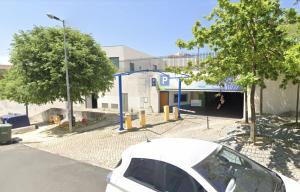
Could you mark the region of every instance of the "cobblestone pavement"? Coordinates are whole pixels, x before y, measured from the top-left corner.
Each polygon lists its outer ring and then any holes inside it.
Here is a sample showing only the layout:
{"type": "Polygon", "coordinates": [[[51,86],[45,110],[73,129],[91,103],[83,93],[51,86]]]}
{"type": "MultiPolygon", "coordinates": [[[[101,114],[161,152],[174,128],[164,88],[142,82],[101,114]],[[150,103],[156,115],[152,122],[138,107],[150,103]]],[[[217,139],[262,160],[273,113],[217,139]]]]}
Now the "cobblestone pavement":
{"type": "Polygon", "coordinates": [[[248,137],[244,137],[249,135],[249,127],[246,125],[235,125],[235,129],[232,131],[227,133],[228,137],[225,139],[219,140],[219,142],[230,147],[251,158],[263,165],[284,175],[294,179],[300,181],[300,129],[294,129],[289,125],[290,123],[284,120],[274,121],[274,117],[268,116],[263,118],[259,118],[257,124],[258,132],[261,137],[257,136],[257,143],[254,145],[248,142],[248,137]]]}
{"type": "MultiPolygon", "coordinates": [[[[177,121],[164,122],[161,114],[147,115],[147,122],[150,124],[145,128],[137,128],[132,131],[126,132],[121,134],[117,132],[118,125],[113,125],[98,129],[81,133],[74,134],[57,137],[53,136],[49,136],[51,139],[33,143],[28,143],[29,146],[37,148],[71,158],[89,163],[106,168],[112,169],[116,164],[120,158],[123,151],[130,146],[145,141],[148,139],[170,137],[193,138],[219,142],[232,148],[244,154],[260,163],[285,175],[300,181],[300,133],[296,131],[286,130],[279,126],[279,128],[266,130],[264,134],[271,137],[265,137],[256,145],[249,143],[247,137],[244,136],[248,134],[249,127],[238,124],[239,119],[212,117],[209,118],[209,128],[207,128],[207,120],[205,116],[184,115],[183,120],[177,121]]],[[[138,127],[138,120],[133,120],[133,126],[138,127]]]]}

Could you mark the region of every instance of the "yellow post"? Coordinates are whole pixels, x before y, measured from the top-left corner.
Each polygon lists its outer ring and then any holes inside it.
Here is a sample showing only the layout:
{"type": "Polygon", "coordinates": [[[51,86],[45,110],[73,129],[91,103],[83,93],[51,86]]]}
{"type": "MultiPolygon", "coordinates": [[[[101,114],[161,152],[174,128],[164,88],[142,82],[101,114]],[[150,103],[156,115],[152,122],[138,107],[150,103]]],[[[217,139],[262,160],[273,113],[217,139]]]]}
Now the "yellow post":
{"type": "Polygon", "coordinates": [[[173,107],[173,112],[175,120],[178,120],[179,118],[178,112],[178,108],[177,107],[173,107]]]}
{"type": "Polygon", "coordinates": [[[165,106],[164,107],[164,121],[169,121],[169,106],[167,105],[165,106]]]}
{"type": "Polygon", "coordinates": [[[139,119],[140,125],[141,127],[145,127],[146,126],[146,122],[145,111],[143,110],[142,109],[139,113],[139,119]]]}
{"type": "Polygon", "coordinates": [[[126,114],[125,119],[125,123],[126,129],[131,129],[132,127],[132,122],[131,115],[130,114],[126,114]]]}

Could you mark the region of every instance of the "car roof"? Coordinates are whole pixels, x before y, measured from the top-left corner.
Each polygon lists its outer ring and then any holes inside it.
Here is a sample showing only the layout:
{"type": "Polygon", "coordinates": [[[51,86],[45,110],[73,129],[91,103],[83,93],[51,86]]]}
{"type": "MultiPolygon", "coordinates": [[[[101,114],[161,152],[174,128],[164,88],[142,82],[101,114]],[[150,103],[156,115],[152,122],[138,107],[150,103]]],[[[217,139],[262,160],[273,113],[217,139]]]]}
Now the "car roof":
{"type": "Polygon", "coordinates": [[[191,167],[198,163],[204,159],[213,152],[221,148],[222,145],[212,142],[194,139],[174,138],[165,138],[161,139],[155,139],[149,142],[144,142],[133,146],[127,149],[123,154],[123,158],[141,158],[152,159],[166,162],[175,165],[182,167],[182,166],[187,167],[191,167]]]}

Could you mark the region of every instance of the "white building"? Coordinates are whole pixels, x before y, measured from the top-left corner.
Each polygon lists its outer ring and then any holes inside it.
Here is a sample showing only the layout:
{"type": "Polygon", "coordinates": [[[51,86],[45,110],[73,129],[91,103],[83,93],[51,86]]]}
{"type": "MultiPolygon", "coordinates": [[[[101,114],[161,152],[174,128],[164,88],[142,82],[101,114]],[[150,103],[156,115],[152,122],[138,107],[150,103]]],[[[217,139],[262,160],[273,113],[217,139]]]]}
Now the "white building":
{"type": "MultiPolygon", "coordinates": [[[[128,47],[120,45],[121,46],[107,46],[102,48],[111,60],[119,69],[118,73],[131,73],[122,77],[123,112],[136,112],[143,108],[148,113],[155,112],[153,113],[161,112],[164,105],[176,106],[178,98],[178,79],[170,79],[164,81],[165,75],[157,72],[136,72],[146,70],[165,71],[166,66],[185,66],[190,60],[195,61],[196,56],[178,54],[165,57],[155,57],[128,47]]],[[[244,94],[239,88],[232,84],[228,84],[224,87],[220,87],[215,85],[209,85],[204,82],[194,82],[190,85],[186,85],[182,82],[181,107],[187,111],[201,114],[240,117],[244,117],[245,107],[244,94]],[[218,111],[217,106],[219,98],[215,95],[219,93],[223,94],[226,102],[218,111]]],[[[295,111],[296,99],[296,87],[290,83],[285,90],[279,88],[279,81],[266,81],[266,88],[263,93],[263,109],[264,113],[278,114],[291,111],[295,111]]],[[[115,77],[114,85],[111,90],[103,95],[100,93],[96,93],[86,98],[85,104],[75,104],[73,109],[94,109],[119,112],[119,100],[118,79],[115,77]]],[[[25,108],[23,104],[7,101],[0,101],[0,115],[11,113],[25,113],[25,108]]],[[[31,117],[50,108],[66,108],[65,102],[57,102],[52,104],[42,105],[29,105],[29,113],[31,117]]],[[[257,88],[255,99],[256,109],[259,110],[259,88],[257,88]]],[[[0,70],[6,70],[10,67],[6,65],[0,65],[0,70]]],[[[201,54],[200,58],[205,58],[209,54],[201,54]]],[[[250,105],[247,110],[250,112],[250,105]]]]}
{"type": "MultiPolygon", "coordinates": [[[[111,46],[103,48],[116,66],[119,68],[119,73],[129,72],[131,74],[122,77],[123,112],[136,112],[143,109],[149,112],[161,112],[164,105],[176,106],[178,98],[178,79],[168,79],[168,84],[166,85],[162,82],[163,74],[155,72],[136,72],[144,70],[156,70],[165,71],[166,66],[185,66],[190,60],[195,61],[196,56],[178,54],[166,57],[153,57],[149,55],[125,46],[111,46]]],[[[224,87],[213,85],[209,85],[204,82],[194,82],[190,85],[186,85],[182,82],[181,104],[181,108],[185,109],[189,112],[194,112],[202,114],[238,117],[243,117],[245,110],[244,92],[238,87],[233,84],[228,84],[224,87]],[[219,98],[215,96],[220,92],[225,98],[225,104],[219,109],[217,109],[219,98]]],[[[278,114],[290,111],[295,111],[296,97],[296,86],[289,84],[286,90],[279,89],[279,81],[266,81],[267,88],[263,91],[263,109],[264,113],[278,114]]],[[[116,77],[112,90],[104,95],[99,94],[99,97],[93,97],[87,98],[87,108],[99,108],[103,110],[118,111],[119,107],[119,102],[118,81],[116,77]]],[[[256,108],[258,111],[259,105],[259,88],[257,88],[255,99],[256,108]]],[[[204,59],[209,54],[201,54],[200,58],[204,59]]],[[[250,114],[250,104],[248,110],[250,114]]]]}

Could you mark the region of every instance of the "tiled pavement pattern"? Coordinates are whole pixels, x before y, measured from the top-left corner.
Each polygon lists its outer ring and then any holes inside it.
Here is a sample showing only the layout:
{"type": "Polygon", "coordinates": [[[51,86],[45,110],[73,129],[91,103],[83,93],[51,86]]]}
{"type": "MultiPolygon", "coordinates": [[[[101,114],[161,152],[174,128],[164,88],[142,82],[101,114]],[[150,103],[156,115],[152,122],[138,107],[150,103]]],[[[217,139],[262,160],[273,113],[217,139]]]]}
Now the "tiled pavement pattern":
{"type": "MultiPolygon", "coordinates": [[[[172,121],[165,123],[161,114],[147,115],[147,121],[149,124],[146,128],[138,129],[120,134],[116,131],[119,125],[114,125],[103,128],[90,131],[62,137],[52,137],[47,141],[27,144],[30,146],[71,158],[86,162],[103,167],[112,169],[121,157],[121,153],[128,147],[137,143],[145,141],[148,137],[150,139],[168,137],[195,138],[219,142],[228,146],[246,155],[260,163],[268,167],[300,181],[300,131],[295,131],[285,128],[279,123],[272,123],[273,128],[259,129],[262,134],[271,136],[266,139],[258,145],[249,144],[244,135],[250,129],[237,123],[238,119],[234,119],[214,117],[209,117],[209,128],[207,128],[207,120],[205,116],[184,115],[183,120],[177,121],[172,121]]],[[[262,127],[262,124],[271,125],[268,118],[265,122],[261,122],[257,125],[262,127]]],[[[138,120],[134,120],[133,125],[138,127],[138,120]]]]}

